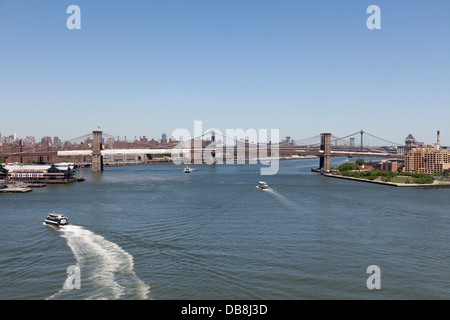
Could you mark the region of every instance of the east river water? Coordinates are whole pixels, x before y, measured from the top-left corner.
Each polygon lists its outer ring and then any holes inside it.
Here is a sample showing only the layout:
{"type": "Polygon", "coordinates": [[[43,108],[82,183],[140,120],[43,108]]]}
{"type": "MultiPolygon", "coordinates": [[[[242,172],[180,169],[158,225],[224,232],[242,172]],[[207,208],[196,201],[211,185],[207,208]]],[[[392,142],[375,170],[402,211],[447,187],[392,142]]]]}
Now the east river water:
{"type": "MultiPolygon", "coordinates": [[[[182,166],[162,165],[105,168],[103,174],[85,171],[86,181],[67,185],[50,185],[25,194],[0,194],[0,299],[176,299],[448,299],[450,295],[450,189],[428,189],[399,188],[328,178],[313,173],[309,170],[318,165],[318,159],[283,161],[276,176],[260,176],[259,165],[197,165],[192,174],[184,174],[182,166]],[[70,225],[59,230],[42,224],[48,212],[62,213],[70,218],[70,225]],[[366,271],[372,265],[378,266],[381,289],[368,289],[367,280],[372,274],[366,271]],[[270,190],[264,191],[255,187],[260,179],[269,182],[270,190]],[[79,269],[76,278],[66,272],[72,265],[79,269]]],[[[333,165],[341,164],[344,159],[333,159],[333,165]]]]}

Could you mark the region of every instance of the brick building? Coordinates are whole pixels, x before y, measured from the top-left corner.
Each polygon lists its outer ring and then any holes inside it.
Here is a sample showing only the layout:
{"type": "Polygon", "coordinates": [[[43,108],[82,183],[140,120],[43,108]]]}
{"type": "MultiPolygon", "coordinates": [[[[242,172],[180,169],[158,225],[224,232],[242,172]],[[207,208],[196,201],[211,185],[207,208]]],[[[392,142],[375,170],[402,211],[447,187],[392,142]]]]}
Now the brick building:
{"type": "Polygon", "coordinates": [[[433,148],[428,148],[426,149],[412,149],[405,157],[405,171],[410,172],[414,172],[430,174],[441,173],[445,171],[450,169],[449,157],[449,153],[447,149],[440,150],[433,148]]]}

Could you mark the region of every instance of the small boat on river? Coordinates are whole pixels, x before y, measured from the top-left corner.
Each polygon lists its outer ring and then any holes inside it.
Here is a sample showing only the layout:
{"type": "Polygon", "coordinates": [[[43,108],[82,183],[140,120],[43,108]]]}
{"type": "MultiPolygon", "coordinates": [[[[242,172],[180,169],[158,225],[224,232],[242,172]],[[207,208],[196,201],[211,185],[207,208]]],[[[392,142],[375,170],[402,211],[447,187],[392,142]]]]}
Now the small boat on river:
{"type": "Polygon", "coordinates": [[[68,220],[70,220],[68,218],[61,214],[57,213],[49,213],[45,220],[44,219],[44,224],[59,227],[64,226],[69,224],[68,220]]]}
{"type": "Polygon", "coordinates": [[[267,183],[263,181],[259,181],[259,183],[257,187],[264,190],[264,189],[268,189],[269,187],[267,183]]]}

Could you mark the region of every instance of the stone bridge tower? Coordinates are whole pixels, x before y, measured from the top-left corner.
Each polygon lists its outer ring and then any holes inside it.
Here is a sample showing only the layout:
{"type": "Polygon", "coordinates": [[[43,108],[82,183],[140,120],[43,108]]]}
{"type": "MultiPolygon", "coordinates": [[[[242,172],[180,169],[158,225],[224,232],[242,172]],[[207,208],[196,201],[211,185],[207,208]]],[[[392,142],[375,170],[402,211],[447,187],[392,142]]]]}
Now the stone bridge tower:
{"type": "Polygon", "coordinates": [[[320,150],[324,152],[323,153],[320,157],[320,169],[323,170],[330,170],[331,168],[331,158],[332,160],[331,151],[331,133],[321,133],[321,141],[320,150]]]}
{"type": "Polygon", "coordinates": [[[103,157],[101,153],[102,147],[102,135],[103,131],[93,131],[92,160],[92,172],[99,172],[103,171],[103,157]]]}

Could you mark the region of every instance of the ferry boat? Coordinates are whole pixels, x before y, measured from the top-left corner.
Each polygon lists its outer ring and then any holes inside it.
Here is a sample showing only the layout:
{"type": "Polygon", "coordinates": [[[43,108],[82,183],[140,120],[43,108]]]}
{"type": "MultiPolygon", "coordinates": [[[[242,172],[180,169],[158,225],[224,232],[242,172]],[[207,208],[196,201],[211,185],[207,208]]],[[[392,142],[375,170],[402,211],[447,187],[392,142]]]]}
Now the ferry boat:
{"type": "Polygon", "coordinates": [[[191,169],[187,166],[186,168],[185,166],[184,173],[191,173],[191,169]]]}
{"type": "Polygon", "coordinates": [[[263,189],[267,189],[269,188],[267,183],[263,181],[259,181],[258,188],[263,189]]]}
{"type": "Polygon", "coordinates": [[[44,224],[51,225],[59,227],[64,226],[69,224],[68,220],[70,220],[68,218],[61,214],[57,213],[49,213],[45,220],[44,219],[44,224]]]}

